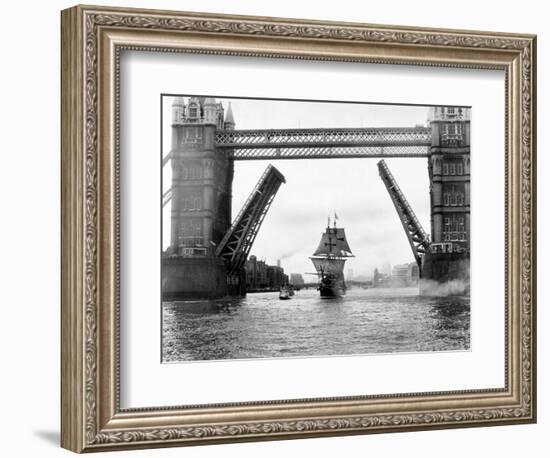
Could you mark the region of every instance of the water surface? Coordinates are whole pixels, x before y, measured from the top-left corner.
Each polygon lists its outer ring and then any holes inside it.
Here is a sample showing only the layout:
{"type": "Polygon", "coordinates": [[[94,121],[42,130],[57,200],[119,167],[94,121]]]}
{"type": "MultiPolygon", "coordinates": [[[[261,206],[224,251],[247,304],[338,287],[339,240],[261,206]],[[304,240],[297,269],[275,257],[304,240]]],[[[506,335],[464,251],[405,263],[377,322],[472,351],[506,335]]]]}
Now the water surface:
{"type": "Polygon", "coordinates": [[[162,362],[181,362],[186,361],[341,355],[383,353],[468,350],[470,346],[470,308],[469,297],[460,296],[438,297],[420,297],[417,288],[397,289],[352,289],[341,299],[321,299],[317,290],[303,290],[287,301],[278,300],[278,293],[254,293],[238,299],[213,301],[169,302],[162,304],[162,362]]]}

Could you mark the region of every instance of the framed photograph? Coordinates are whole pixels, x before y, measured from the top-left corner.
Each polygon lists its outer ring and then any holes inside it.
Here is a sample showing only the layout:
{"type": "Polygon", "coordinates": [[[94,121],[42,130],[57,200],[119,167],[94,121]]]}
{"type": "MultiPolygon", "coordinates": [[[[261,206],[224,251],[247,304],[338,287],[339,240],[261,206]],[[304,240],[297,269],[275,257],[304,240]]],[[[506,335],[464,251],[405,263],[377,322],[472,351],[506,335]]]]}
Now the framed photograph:
{"type": "Polygon", "coordinates": [[[62,11],[62,447],[78,452],[536,422],[536,144],[536,37],[528,35],[84,6],[62,11]]]}

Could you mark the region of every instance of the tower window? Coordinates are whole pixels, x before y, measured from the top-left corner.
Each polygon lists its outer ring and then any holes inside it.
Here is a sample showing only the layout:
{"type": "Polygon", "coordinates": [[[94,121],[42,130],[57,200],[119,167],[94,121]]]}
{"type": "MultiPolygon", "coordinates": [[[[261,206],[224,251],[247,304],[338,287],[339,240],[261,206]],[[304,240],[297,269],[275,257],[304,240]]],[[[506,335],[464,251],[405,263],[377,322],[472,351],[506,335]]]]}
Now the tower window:
{"type": "Polygon", "coordinates": [[[450,137],[458,136],[462,135],[462,124],[458,123],[445,123],[443,127],[443,138],[447,137],[452,136],[450,137]]]}
{"type": "Polygon", "coordinates": [[[458,163],[457,166],[457,175],[463,175],[463,165],[462,163],[458,163]]]}
{"type": "Polygon", "coordinates": [[[467,241],[467,236],[466,231],[464,223],[465,219],[464,216],[453,215],[449,217],[445,217],[444,221],[445,223],[443,229],[443,241],[467,241]]]}
{"type": "Polygon", "coordinates": [[[194,104],[190,104],[188,108],[188,117],[191,118],[198,118],[199,115],[198,111],[198,107],[196,103],[192,103],[194,104]]]}
{"type": "Polygon", "coordinates": [[[455,206],[460,205],[458,206],[464,205],[465,197],[464,190],[464,186],[460,185],[445,185],[443,192],[443,204],[447,206],[455,206]]]}
{"type": "Polygon", "coordinates": [[[450,201],[450,205],[455,206],[457,205],[457,195],[454,191],[453,193],[452,191],[450,201]]]}
{"type": "Polygon", "coordinates": [[[202,224],[200,220],[193,219],[184,221],[180,229],[179,242],[185,246],[194,246],[203,244],[202,229],[202,224]]]}

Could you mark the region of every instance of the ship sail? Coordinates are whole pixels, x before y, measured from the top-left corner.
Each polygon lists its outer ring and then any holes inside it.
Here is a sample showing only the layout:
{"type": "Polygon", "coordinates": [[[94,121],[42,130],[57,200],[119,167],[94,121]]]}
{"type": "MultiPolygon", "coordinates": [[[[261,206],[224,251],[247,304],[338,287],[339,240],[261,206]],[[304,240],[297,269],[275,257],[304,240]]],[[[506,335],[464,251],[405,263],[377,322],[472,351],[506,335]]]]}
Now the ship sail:
{"type": "Polygon", "coordinates": [[[323,257],[311,257],[311,259],[317,272],[321,273],[322,272],[326,274],[340,274],[343,270],[345,262],[345,259],[338,259],[323,257]]]}
{"type": "Polygon", "coordinates": [[[312,256],[324,256],[347,257],[352,257],[353,255],[346,238],[344,228],[327,227],[326,232],[323,233],[318,247],[312,256]]]}

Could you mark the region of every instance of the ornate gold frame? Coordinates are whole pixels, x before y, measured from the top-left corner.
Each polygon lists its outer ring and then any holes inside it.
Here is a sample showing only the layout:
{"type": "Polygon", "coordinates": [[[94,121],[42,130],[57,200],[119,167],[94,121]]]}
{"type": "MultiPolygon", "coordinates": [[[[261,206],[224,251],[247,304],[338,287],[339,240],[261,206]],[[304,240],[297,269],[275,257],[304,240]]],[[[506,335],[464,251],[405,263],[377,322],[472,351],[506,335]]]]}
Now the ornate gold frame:
{"type": "Polygon", "coordinates": [[[290,438],[534,422],[536,417],[535,327],[536,271],[536,211],[535,114],[536,36],[527,35],[417,28],[257,17],[80,6],[62,11],[62,408],[61,445],[76,452],[290,438]],[[294,401],[131,410],[120,410],[118,401],[117,284],[117,185],[118,59],[121,48],[163,52],[184,52],[437,66],[504,70],[506,74],[506,247],[506,388],[493,390],[298,400],[294,401]]]}

